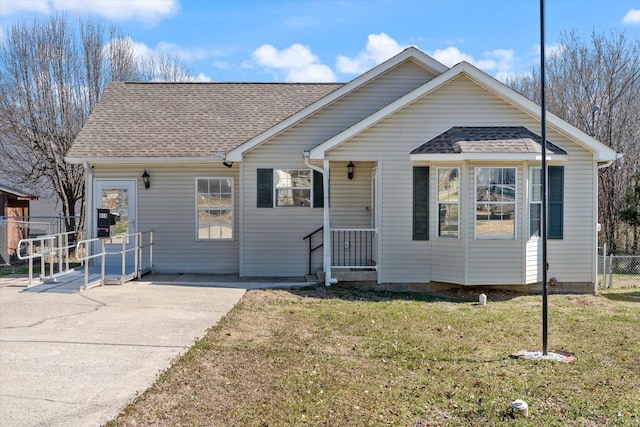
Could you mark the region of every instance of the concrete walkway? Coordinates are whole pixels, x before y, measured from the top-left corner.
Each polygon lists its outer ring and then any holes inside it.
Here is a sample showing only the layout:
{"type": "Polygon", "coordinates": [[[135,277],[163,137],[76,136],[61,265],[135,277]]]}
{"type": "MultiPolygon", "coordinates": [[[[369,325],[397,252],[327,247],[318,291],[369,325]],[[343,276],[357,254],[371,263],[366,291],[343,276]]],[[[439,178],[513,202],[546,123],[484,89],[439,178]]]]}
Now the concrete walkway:
{"type": "Polygon", "coordinates": [[[5,426],[99,426],[112,419],[129,403],[152,384],[159,373],[169,367],[172,361],[184,352],[239,301],[247,288],[301,285],[300,283],[250,281],[245,284],[240,281],[208,280],[203,276],[199,280],[173,277],[145,276],[143,281],[130,282],[124,285],[103,286],[76,293],[24,292],[25,280],[0,278],[0,421],[5,426]]]}

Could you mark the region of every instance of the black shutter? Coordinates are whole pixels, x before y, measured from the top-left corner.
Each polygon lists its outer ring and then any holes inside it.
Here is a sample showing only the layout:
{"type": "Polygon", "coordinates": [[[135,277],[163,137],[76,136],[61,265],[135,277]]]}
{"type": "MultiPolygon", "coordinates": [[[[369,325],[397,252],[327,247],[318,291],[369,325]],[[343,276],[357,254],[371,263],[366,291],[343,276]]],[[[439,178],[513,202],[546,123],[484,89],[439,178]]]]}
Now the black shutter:
{"type": "Polygon", "coordinates": [[[273,208],[273,169],[257,169],[257,208],[273,208]]]}
{"type": "Polygon", "coordinates": [[[429,240],[429,167],[413,167],[413,240],[429,240]]]}
{"type": "Polygon", "coordinates": [[[564,166],[548,166],[548,173],[548,239],[563,239],[563,209],[564,187],[564,166]]]}
{"type": "Polygon", "coordinates": [[[313,173],[313,208],[324,208],[323,178],[323,174],[319,172],[314,170],[313,173]]]}

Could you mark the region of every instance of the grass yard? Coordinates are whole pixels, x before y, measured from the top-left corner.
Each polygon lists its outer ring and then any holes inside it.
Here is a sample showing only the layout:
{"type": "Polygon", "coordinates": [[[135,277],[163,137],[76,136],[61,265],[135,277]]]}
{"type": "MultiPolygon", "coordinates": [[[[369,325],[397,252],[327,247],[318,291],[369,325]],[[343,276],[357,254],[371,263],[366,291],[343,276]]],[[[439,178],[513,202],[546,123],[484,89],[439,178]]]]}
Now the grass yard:
{"type": "MultiPolygon", "coordinates": [[[[640,287],[640,274],[634,274],[636,275],[628,274],[613,274],[611,279],[611,283],[613,288],[636,287],[640,287]]],[[[607,274],[607,287],[609,284],[610,276],[607,274]]]]}
{"type": "Polygon", "coordinates": [[[289,291],[277,290],[251,290],[229,314],[115,420],[109,426],[159,425],[164,426],[427,426],[453,425],[576,426],[640,426],[640,288],[607,290],[600,295],[553,295],[549,297],[549,350],[564,350],[575,353],[578,359],[571,364],[510,358],[510,354],[523,349],[536,350],[541,348],[541,297],[486,290],[490,302],[484,307],[477,304],[477,292],[433,296],[366,292],[335,287],[289,291]],[[514,399],[524,399],[529,405],[529,419],[513,419],[508,408],[514,399]]]}

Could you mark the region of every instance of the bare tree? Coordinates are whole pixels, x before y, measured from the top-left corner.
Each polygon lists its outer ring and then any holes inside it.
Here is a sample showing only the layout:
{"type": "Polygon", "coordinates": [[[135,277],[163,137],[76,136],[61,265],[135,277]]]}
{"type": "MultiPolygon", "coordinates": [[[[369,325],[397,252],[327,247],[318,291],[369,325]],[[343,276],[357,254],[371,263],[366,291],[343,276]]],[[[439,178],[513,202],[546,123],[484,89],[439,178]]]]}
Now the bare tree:
{"type": "MultiPolygon", "coordinates": [[[[139,80],[149,78],[145,71],[146,60],[136,57],[131,39],[123,36],[114,26],[108,31],[101,22],[90,18],[81,18],[73,25],[65,15],[52,15],[48,20],[14,24],[7,32],[4,43],[0,47],[0,154],[3,158],[4,177],[12,177],[12,183],[32,188],[46,186],[52,189],[61,201],[64,216],[68,218],[66,225],[68,231],[75,230],[77,225],[73,217],[82,213],[84,206],[84,180],[82,166],[68,164],[64,159],[73,141],[102,95],[109,82],[115,80],[139,80]]],[[[165,80],[187,80],[191,73],[173,59],[167,59],[160,63],[167,70],[180,70],[173,73],[167,72],[165,80]]]]}
{"type": "Polygon", "coordinates": [[[192,73],[186,68],[180,64],[177,57],[164,54],[159,54],[144,59],[141,63],[140,68],[140,79],[146,81],[165,81],[184,82],[193,80],[192,73]]]}
{"type": "MultiPolygon", "coordinates": [[[[594,32],[589,40],[583,40],[572,31],[561,36],[559,50],[546,61],[547,109],[625,156],[611,166],[600,170],[599,221],[602,225],[602,235],[611,248],[630,247],[632,234],[635,230],[621,220],[619,213],[623,206],[625,194],[628,190],[640,159],[640,39],[630,39],[624,34],[599,34],[594,32]]],[[[540,102],[540,88],[539,67],[534,67],[531,75],[513,79],[506,83],[536,102],[540,102]]]]}

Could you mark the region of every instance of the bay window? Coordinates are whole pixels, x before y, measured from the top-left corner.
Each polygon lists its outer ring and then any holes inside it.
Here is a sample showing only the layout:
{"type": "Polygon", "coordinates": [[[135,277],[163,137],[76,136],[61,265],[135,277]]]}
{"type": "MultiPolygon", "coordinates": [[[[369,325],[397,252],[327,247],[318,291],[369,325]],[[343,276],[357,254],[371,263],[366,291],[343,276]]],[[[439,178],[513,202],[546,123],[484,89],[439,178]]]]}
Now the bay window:
{"type": "Polygon", "coordinates": [[[475,235],[477,239],[515,239],[516,235],[517,171],[516,167],[481,167],[475,169],[475,191],[476,195],[475,212],[475,235]]]}
{"type": "Polygon", "coordinates": [[[438,219],[438,236],[448,238],[459,238],[459,208],[460,196],[459,192],[460,188],[459,181],[459,168],[437,168],[438,178],[438,182],[437,205],[439,218],[438,219]]]}

